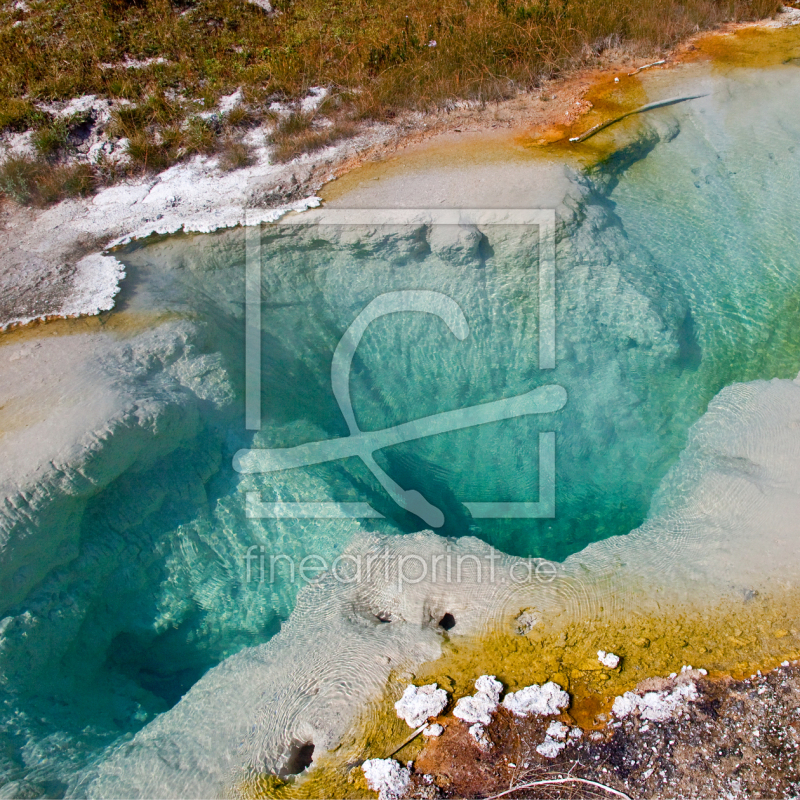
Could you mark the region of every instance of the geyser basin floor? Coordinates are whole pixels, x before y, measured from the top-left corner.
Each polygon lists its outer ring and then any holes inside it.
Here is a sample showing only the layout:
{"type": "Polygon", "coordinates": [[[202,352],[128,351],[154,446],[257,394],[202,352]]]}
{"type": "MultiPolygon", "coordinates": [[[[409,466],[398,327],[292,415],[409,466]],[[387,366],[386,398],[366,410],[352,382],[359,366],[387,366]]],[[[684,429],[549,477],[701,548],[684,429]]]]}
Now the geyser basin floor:
{"type": "MultiPolygon", "coordinates": [[[[394,704],[410,681],[417,686],[434,683],[448,691],[451,701],[439,720],[457,726],[468,727],[451,715],[456,698],[473,694],[476,675],[495,674],[507,692],[552,680],[570,691],[571,704],[558,719],[570,725],[578,725],[586,732],[607,729],[613,700],[651,676],[667,676],[689,665],[707,669],[712,680],[727,675],[742,679],[800,657],[800,602],[793,591],[785,591],[769,597],[731,598],[715,606],[677,606],[650,614],[600,612],[593,618],[543,617],[531,627],[531,615],[496,625],[486,636],[454,638],[444,644],[441,658],[392,675],[382,698],[366,707],[349,733],[334,751],[318,759],[314,769],[297,782],[283,782],[271,776],[257,776],[237,788],[244,797],[364,797],[367,787],[358,763],[367,758],[379,758],[393,752],[399,762],[417,761],[426,743],[422,736],[396,751],[409,734],[408,724],[398,718],[394,704]],[[618,669],[606,669],[598,662],[597,650],[607,648],[622,657],[618,669]]],[[[477,757],[466,744],[451,765],[454,772],[467,772],[459,761],[477,757]]],[[[415,767],[418,772],[430,765],[430,754],[415,767]]],[[[532,765],[547,765],[531,753],[532,765]]],[[[545,737],[541,731],[536,743],[545,737]]]]}

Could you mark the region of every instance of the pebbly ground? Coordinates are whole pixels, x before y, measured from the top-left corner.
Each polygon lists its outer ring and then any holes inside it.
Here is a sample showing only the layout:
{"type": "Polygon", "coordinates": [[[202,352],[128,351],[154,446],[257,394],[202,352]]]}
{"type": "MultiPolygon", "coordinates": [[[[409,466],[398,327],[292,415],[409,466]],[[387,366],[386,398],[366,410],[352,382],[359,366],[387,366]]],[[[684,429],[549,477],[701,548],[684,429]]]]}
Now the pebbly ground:
{"type": "MultiPolygon", "coordinates": [[[[440,798],[487,798],[531,782],[569,776],[597,782],[633,798],[788,798],[800,795],[800,667],[795,663],[743,680],[699,676],[693,680],[698,696],[675,717],[662,721],[645,720],[636,714],[611,722],[599,731],[583,731],[580,738],[566,737],[567,744],[555,758],[545,758],[535,750],[543,741],[553,717],[516,718],[501,707],[485,730],[492,746],[481,748],[468,733],[468,727],[455,718],[441,719],[446,729],[441,737],[429,739],[413,765],[408,797],[440,798]]],[[[588,783],[517,789],[503,796],[518,798],[549,797],[620,797],[588,783]]],[[[650,679],[639,686],[636,693],[674,687],[674,679],[650,679]]],[[[570,723],[568,711],[560,720],[570,723]]]]}

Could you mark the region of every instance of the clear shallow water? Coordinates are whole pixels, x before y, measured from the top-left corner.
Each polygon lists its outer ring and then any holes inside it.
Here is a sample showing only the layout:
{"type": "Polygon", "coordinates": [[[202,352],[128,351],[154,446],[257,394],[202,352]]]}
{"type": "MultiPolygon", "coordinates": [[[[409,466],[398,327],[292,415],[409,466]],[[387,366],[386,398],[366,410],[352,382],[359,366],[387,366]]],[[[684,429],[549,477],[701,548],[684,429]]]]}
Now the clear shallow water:
{"type": "MultiPolygon", "coordinates": [[[[404,488],[418,490],[445,513],[443,535],[473,534],[509,553],[561,560],[590,542],[626,533],[646,519],[652,495],[686,443],[687,433],[719,390],[736,381],[795,376],[799,369],[797,294],[800,248],[794,200],[800,169],[800,129],[795,106],[800,74],[787,68],[735,82],[696,105],[657,112],[628,149],[588,176],[576,177],[570,198],[558,211],[556,368],[545,372],[538,367],[536,231],[516,226],[438,231],[429,226],[266,228],[262,242],[262,429],[254,434],[244,429],[244,233],[237,231],[202,237],[174,237],[124,254],[130,273],[120,312],[133,316],[163,310],[171,316],[157,342],[134,337],[120,343],[119,362],[132,358],[142,369],[119,375],[148,400],[164,398],[184,424],[154,425],[152,460],[122,469],[82,510],[80,554],[32,590],[27,600],[6,612],[2,648],[5,774],[26,776],[53,795],[66,792],[72,765],[83,766],[120,734],[134,731],[170,706],[212,665],[241,648],[271,638],[292,609],[299,584],[289,582],[285,562],[267,584],[247,570],[246,549],[300,559],[313,554],[331,562],[360,528],[401,535],[427,526],[396,506],[357,458],[271,475],[240,476],[231,468],[234,453],[242,447],[284,447],[347,435],[348,430],[331,390],[330,366],[335,347],[349,324],[378,293],[428,288],[457,301],[471,330],[460,342],[434,316],[409,313],[384,317],[369,326],[354,359],[350,391],[358,425],[368,431],[515,395],[552,382],[566,388],[569,402],[558,413],[515,419],[405,443],[376,454],[377,463],[404,488]],[[463,503],[538,499],[538,433],[556,431],[556,518],[541,520],[474,520],[463,503]],[[258,491],[264,501],[370,502],[383,520],[249,520],[244,495],[258,491]],[[175,374],[188,394],[167,396],[175,374]]],[[[109,472],[127,445],[108,440],[109,472]]]]}

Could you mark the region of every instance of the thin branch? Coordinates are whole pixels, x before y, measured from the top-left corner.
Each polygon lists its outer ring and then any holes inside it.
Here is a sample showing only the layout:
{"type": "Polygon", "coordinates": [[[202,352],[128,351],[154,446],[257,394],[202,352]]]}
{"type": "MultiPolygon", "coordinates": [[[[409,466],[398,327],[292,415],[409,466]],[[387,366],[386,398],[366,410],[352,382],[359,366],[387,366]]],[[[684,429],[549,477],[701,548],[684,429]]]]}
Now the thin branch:
{"type": "Polygon", "coordinates": [[[514,787],[498,794],[491,796],[485,800],[494,800],[522,790],[548,785],[554,785],[570,783],[579,783],[597,788],[624,800],[633,800],[629,795],[598,782],[586,779],[574,777],[566,777],[555,779],[546,779],[540,780],[514,787]]]}
{"type": "Polygon", "coordinates": [[[387,755],[386,758],[393,756],[414,739],[428,727],[429,723],[427,722],[421,726],[417,729],[398,746],[387,755]]]}
{"type": "Polygon", "coordinates": [[[665,64],[667,60],[661,60],[645,65],[638,68],[632,73],[628,73],[629,76],[633,76],[637,74],[641,71],[652,67],[665,64]]]}
{"type": "Polygon", "coordinates": [[[602,130],[630,116],[654,109],[708,96],[704,94],[702,95],[697,95],[673,98],[650,103],[595,126],[585,133],[575,137],[570,138],[569,142],[578,143],[582,143],[602,130]]]}

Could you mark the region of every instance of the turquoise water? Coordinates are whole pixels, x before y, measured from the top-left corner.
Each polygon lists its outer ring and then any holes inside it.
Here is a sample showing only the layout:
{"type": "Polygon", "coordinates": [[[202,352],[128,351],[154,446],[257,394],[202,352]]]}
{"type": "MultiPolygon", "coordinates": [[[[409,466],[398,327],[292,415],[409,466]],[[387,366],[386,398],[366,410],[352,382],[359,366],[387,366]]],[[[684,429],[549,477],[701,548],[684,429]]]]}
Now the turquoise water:
{"type": "MultiPolygon", "coordinates": [[[[80,551],[5,613],[0,651],[4,712],[0,734],[0,766],[7,779],[27,780],[53,796],[73,791],[77,773],[120,736],[129,735],[173,705],[206,670],[234,652],[272,637],[290,613],[301,582],[290,582],[285,559],[265,581],[247,551],[300,560],[312,555],[331,563],[359,528],[399,535],[428,527],[420,518],[398,506],[360,459],[353,458],[272,474],[239,475],[232,466],[240,448],[282,448],[349,435],[331,386],[331,362],[338,342],[361,311],[381,293],[432,290],[456,301],[470,329],[461,341],[435,316],[413,312],[394,313],[372,322],[356,350],[350,381],[353,411],[361,431],[377,431],[423,417],[512,397],[546,385],[562,385],[568,397],[565,408],[412,440],[375,453],[376,462],[400,487],[418,491],[445,516],[440,534],[477,536],[508,553],[561,560],[594,541],[625,534],[647,518],[653,493],[685,445],[687,433],[719,390],[736,381],[795,376],[800,370],[800,242],[795,200],[800,170],[800,119],[793,101],[800,86],[797,70],[788,67],[745,79],[697,104],[656,111],[625,149],[589,173],[574,176],[570,196],[560,208],[556,268],[556,367],[542,370],[539,363],[538,228],[522,226],[269,225],[262,230],[260,431],[245,428],[245,232],[238,230],[203,236],[176,236],[131,247],[119,256],[130,272],[116,312],[136,319],[163,312],[157,343],[138,333],[120,341],[120,363],[133,358],[140,367],[134,378],[120,373],[148,401],[163,401],[184,424],[153,426],[151,459],[120,470],[81,510],[80,551]],[[534,502],[539,499],[539,433],[556,432],[555,517],[543,519],[475,519],[466,507],[469,502],[534,502]],[[263,502],[369,503],[382,519],[254,519],[247,515],[246,493],[257,493],[263,502]],[[180,373],[183,395],[168,382],[180,373]]],[[[127,445],[112,436],[105,445],[110,471],[127,445]]]]}

